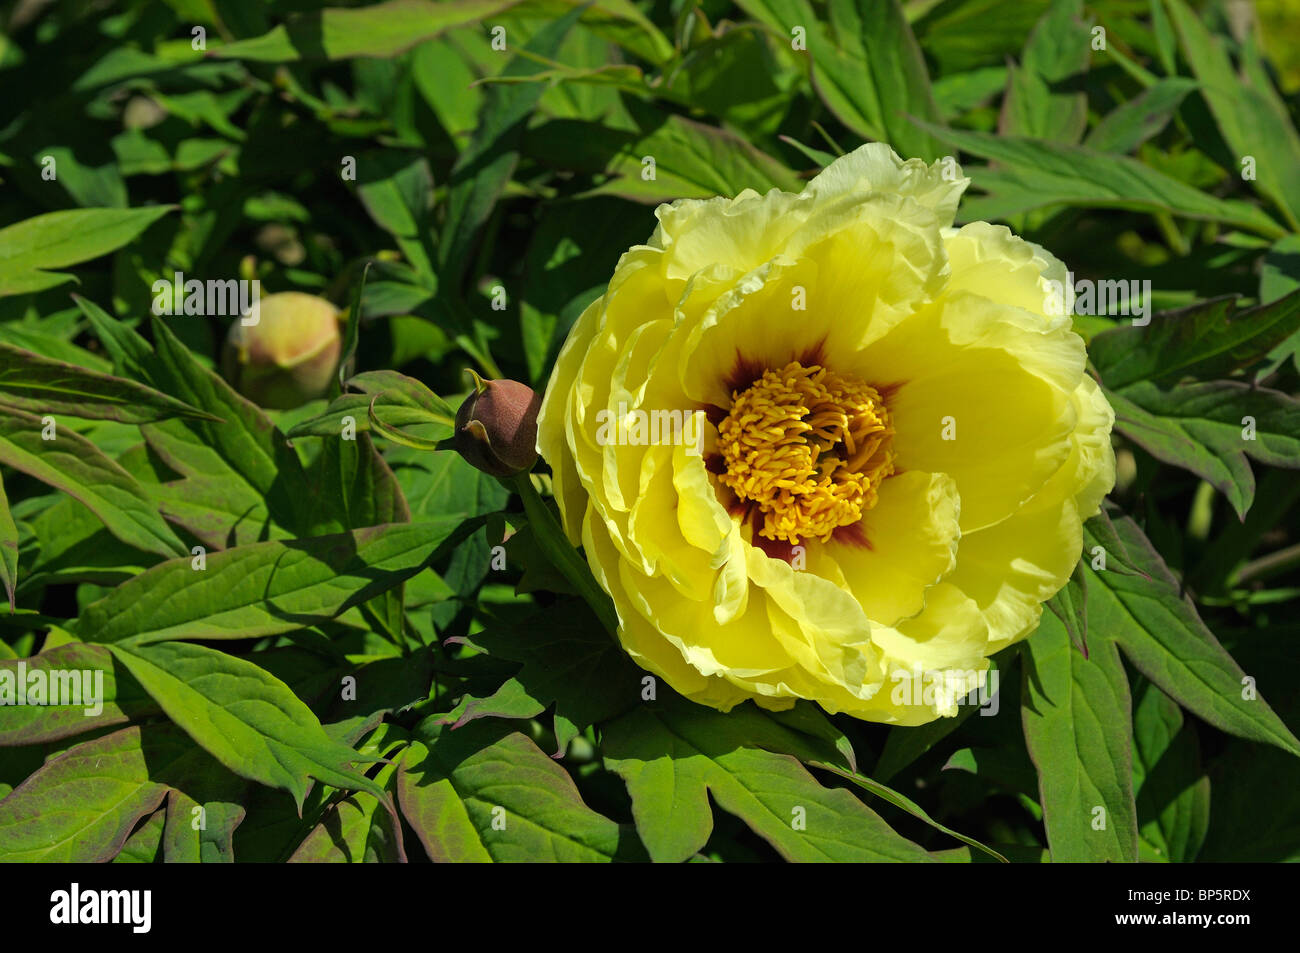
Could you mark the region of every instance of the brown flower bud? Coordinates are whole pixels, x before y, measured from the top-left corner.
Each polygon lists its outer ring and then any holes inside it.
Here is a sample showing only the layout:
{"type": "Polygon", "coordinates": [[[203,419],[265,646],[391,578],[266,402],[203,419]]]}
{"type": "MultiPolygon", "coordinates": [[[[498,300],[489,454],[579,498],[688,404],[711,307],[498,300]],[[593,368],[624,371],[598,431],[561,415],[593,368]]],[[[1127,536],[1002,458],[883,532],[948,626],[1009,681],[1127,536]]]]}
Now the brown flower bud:
{"type": "Polygon", "coordinates": [[[457,411],[454,441],[456,449],[465,459],[479,470],[498,477],[507,477],[529,470],[536,461],[537,418],[540,406],[540,396],[525,384],[506,379],[483,381],[475,376],[476,386],[457,411]]]}
{"type": "Polygon", "coordinates": [[[327,394],[333,376],[337,369],[341,348],[338,311],[333,304],[322,298],[298,292],[286,292],[265,296],[243,317],[231,325],[223,353],[223,371],[228,381],[244,396],[266,409],[291,409],[327,394]]]}

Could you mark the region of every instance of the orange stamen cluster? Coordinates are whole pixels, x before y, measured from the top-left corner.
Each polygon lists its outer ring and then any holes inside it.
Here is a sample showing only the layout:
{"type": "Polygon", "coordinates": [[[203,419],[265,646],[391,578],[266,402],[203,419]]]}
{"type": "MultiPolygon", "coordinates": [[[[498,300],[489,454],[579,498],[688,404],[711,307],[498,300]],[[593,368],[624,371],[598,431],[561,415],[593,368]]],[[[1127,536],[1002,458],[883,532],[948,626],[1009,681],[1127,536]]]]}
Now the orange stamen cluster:
{"type": "Polygon", "coordinates": [[[828,541],[836,528],[857,523],[865,511],[875,505],[879,484],[894,472],[893,431],[890,415],[878,391],[856,377],[842,376],[818,365],[805,366],[795,360],[778,369],[769,369],[747,389],[733,393],[733,405],[720,425],[718,446],[727,470],[718,479],[741,499],[759,507],[758,533],[766,538],[796,543],[807,538],[828,541]]]}

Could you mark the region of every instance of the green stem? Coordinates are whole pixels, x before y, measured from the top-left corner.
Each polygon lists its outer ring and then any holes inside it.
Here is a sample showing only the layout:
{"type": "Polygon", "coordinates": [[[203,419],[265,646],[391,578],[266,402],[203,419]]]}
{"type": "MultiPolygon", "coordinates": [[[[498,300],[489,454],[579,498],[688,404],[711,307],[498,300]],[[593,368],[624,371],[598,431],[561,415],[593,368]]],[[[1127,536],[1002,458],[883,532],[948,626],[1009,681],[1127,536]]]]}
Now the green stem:
{"type": "Polygon", "coordinates": [[[483,347],[469,334],[456,335],[455,342],[477,362],[489,379],[501,379],[505,376],[488,351],[483,347]]]}
{"type": "Polygon", "coordinates": [[[589,605],[610,634],[617,632],[618,619],[612,602],[593,577],[586,563],[571,544],[562,528],[532,484],[529,474],[525,472],[512,477],[508,481],[522,499],[525,512],[536,539],[553,563],[589,605]]]}
{"type": "Polygon", "coordinates": [[[1157,226],[1171,249],[1180,257],[1188,255],[1190,251],[1190,246],[1170,214],[1162,211],[1154,215],[1157,226]]]}
{"type": "Polygon", "coordinates": [[[1295,544],[1246,563],[1235,576],[1233,584],[1239,586],[1258,579],[1268,577],[1290,569],[1300,564],[1300,544],[1295,544]]]}

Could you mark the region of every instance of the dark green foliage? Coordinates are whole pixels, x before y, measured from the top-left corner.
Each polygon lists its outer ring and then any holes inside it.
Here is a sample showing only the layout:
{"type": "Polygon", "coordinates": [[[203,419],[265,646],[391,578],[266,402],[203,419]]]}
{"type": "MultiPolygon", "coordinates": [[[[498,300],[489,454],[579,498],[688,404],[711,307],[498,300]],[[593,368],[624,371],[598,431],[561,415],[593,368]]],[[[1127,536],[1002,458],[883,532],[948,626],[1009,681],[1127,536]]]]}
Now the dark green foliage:
{"type": "Polygon", "coordinates": [[[1221,2],[901,0],[400,0],[325,8],[294,0],[133,0],[116,4],[13,4],[0,21],[0,673],[92,669],[103,674],[102,706],[0,706],[0,861],[183,861],[1300,860],[1300,750],[1294,615],[1300,590],[1300,373],[1300,91],[1252,23],[1232,29],[1221,2]],[[687,702],[637,668],[608,633],[614,614],[577,556],[556,560],[546,478],[503,485],[444,449],[471,370],[543,388],[570,326],[602,290],[623,250],[650,237],[657,202],[800,185],[834,156],[875,138],[926,161],[961,156],[972,183],[958,221],[999,221],[1068,262],[1077,277],[1152,281],[1155,316],[1146,324],[1106,315],[1075,318],[1116,416],[1119,486],[1086,531],[1081,565],[1028,643],[998,654],[1000,718],[962,713],[918,729],[865,724],[805,704],[775,715],[748,703],[725,715],[687,702]],[[327,399],[270,413],[242,398],[215,370],[233,313],[151,313],[175,273],[324,296],[345,313],[343,374],[327,399]]]}

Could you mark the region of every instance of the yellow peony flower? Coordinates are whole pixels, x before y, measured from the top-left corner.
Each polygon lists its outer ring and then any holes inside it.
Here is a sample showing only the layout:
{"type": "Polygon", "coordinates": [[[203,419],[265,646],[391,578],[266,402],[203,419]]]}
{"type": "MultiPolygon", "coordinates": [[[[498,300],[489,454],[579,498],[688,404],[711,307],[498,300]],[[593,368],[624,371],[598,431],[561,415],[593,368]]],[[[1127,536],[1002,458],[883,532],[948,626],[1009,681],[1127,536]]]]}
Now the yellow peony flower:
{"type": "Polygon", "coordinates": [[[769,709],[786,709],[802,698],[867,720],[915,725],[954,713],[963,694],[985,686],[989,656],[1035,631],[1045,602],[1065,584],[1082,551],[1081,527],[1113,485],[1112,409],[1085,369],[1085,345],[1050,302],[1068,278],[1060,260],[997,225],[951,226],[966,179],[872,143],[832,163],[797,195],[776,190],[660,206],[656,234],[624,254],[605,294],[580,315],[562,349],[542,403],[537,448],[553,468],[555,494],[569,539],[584,546],[591,569],[618,609],[620,642],[638,663],[696,702],[725,710],[749,698],[769,709]]]}

